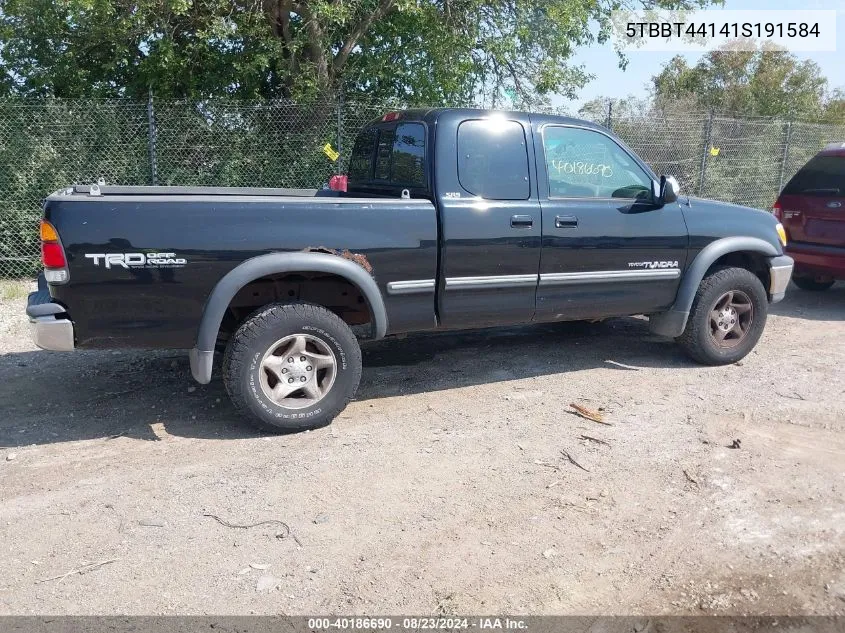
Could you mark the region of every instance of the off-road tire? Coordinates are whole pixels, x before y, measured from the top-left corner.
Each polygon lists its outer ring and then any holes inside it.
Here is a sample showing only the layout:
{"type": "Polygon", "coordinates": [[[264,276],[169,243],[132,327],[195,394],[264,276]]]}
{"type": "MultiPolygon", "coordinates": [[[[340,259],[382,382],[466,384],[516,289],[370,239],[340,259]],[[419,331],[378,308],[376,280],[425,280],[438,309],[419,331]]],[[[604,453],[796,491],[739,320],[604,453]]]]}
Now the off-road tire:
{"type": "Polygon", "coordinates": [[[736,362],[744,357],[752,350],[759,340],[765,327],[768,309],[768,296],[760,279],[751,272],[743,268],[722,266],[714,268],[704,277],[695,295],[685,330],[676,340],[686,354],[699,363],[710,365],[724,365],[736,362]],[[730,291],[737,291],[744,294],[750,301],[753,309],[752,320],[744,337],[732,348],[720,347],[712,334],[711,314],[720,298],[730,291]]]}
{"type": "Polygon", "coordinates": [[[362,370],[361,350],[355,336],[349,326],[335,314],[320,306],[304,303],[272,304],[263,307],[254,313],[240,326],[227,345],[223,361],[223,381],[227,392],[236,408],[254,424],[263,430],[277,433],[292,432],[318,428],[329,424],[346,407],[358,388],[362,370]],[[306,408],[294,409],[281,406],[270,398],[261,386],[262,360],[274,344],[286,336],[301,335],[319,339],[334,356],[336,372],[333,383],[318,402],[306,408]]]}
{"type": "Polygon", "coordinates": [[[792,280],[798,288],[808,291],[824,291],[829,289],[833,286],[835,282],[834,280],[818,281],[812,277],[793,276],[792,280]]]}

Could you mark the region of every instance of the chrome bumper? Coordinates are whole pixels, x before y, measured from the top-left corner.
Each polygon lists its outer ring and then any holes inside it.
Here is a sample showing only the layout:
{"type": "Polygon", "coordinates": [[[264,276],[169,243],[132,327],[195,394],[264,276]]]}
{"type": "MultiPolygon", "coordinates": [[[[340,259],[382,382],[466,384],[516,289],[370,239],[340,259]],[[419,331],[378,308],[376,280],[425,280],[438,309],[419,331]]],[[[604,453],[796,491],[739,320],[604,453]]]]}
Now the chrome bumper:
{"type": "Polygon", "coordinates": [[[784,298],[787,287],[791,279],[794,265],[793,259],[788,256],[779,256],[771,259],[770,264],[770,284],[769,293],[771,297],[771,303],[775,303],[780,301],[784,298]]]}
{"type": "Polygon", "coordinates": [[[68,319],[56,318],[52,316],[46,316],[42,317],[30,318],[32,337],[35,344],[40,348],[44,350],[55,351],[70,351],[74,350],[74,335],[72,322],[68,319]]]}
{"type": "Polygon", "coordinates": [[[29,294],[26,312],[29,318],[33,342],[41,349],[53,351],[72,351],[74,347],[74,333],[72,321],[67,317],[66,308],[52,301],[43,278],[39,278],[39,291],[29,294]]]}

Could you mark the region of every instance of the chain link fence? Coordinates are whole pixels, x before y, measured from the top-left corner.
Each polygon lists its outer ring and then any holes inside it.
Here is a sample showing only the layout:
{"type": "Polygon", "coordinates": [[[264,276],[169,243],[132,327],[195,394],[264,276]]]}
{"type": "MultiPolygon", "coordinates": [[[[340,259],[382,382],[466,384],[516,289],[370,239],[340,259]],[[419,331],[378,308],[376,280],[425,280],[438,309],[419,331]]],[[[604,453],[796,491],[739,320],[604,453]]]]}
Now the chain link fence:
{"type": "MultiPolygon", "coordinates": [[[[198,103],[152,100],[145,103],[111,100],[25,102],[13,100],[0,101],[0,278],[32,277],[39,269],[38,222],[44,195],[70,184],[103,181],[110,184],[253,186],[318,188],[333,174],[343,170],[358,129],[396,104],[347,102],[336,98],[307,106],[288,102],[254,102],[211,100],[198,103]],[[338,162],[331,162],[322,149],[327,142],[342,154],[338,162]]],[[[613,118],[609,113],[596,122],[609,126],[658,173],[675,174],[684,193],[760,208],[769,208],[782,187],[801,166],[828,142],[845,141],[845,127],[768,119],[732,118],[706,113],[655,114],[613,118]]]]}

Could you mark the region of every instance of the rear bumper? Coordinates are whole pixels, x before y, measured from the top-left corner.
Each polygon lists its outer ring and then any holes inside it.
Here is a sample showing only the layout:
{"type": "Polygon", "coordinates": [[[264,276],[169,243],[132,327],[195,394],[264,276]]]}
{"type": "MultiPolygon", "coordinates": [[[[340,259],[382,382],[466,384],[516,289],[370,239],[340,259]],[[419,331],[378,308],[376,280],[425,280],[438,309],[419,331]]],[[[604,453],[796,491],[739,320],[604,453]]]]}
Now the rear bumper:
{"type": "Polygon", "coordinates": [[[796,274],[820,276],[827,276],[837,279],[845,279],[845,248],[799,243],[790,243],[787,248],[787,252],[795,261],[796,274]]]}
{"type": "Polygon", "coordinates": [[[790,256],[785,256],[774,257],[770,262],[770,283],[769,292],[772,304],[781,301],[784,297],[787,288],[792,276],[794,264],[794,261],[790,256]]]}
{"type": "Polygon", "coordinates": [[[73,324],[68,316],[65,308],[59,304],[53,302],[42,274],[38,279],[39,286],[36,292],[29,294],[26,311],[30,321],[32,339],[39,348],[52,351],[72,351],[74,347],[74,333],[73,324]]]}

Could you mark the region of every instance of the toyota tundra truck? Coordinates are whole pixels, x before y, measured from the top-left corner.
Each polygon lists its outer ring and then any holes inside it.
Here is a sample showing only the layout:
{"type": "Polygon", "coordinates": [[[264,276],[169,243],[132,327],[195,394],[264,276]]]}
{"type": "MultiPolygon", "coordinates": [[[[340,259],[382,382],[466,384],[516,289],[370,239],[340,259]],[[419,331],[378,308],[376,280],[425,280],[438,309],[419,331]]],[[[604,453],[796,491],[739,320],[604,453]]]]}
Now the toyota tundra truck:
{"type": "Polygon", "coordinates": [[[163,348],[188,350],[192,375],[199,384],[208,384],[222,351],[222,381],[236,408],[265,429],[284,432],[328,425],[355,395],[363,367],[359,341],[408,333],[647,314],[652,332],[673,338],[697,362],[713,365],[734,363],[750,352],[763,333],[769,305],[782,299],[792,274],[793,260],[784,254],[785,232],[768,212],[679,195],[676,179],[657,175],[610,131],[591,123],[557,116],[467,109],[429,109],[392,112],[364,127],[350,155],[346,191],[77,185],[55,192],[46,199],[41,230],[44,271],[27,307],[36,345],[44,349],[163,348]]]}

